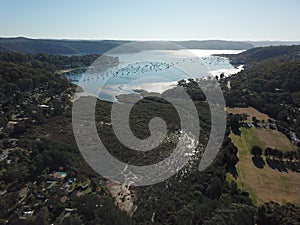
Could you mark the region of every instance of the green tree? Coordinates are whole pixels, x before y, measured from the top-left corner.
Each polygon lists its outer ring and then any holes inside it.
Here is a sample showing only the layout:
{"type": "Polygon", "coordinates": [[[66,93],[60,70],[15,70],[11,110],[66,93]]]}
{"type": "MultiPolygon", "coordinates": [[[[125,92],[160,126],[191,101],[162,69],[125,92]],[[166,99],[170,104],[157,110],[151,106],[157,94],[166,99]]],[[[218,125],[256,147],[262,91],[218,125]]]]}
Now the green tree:
{"type": "Polygon", "coordinates": [[[206,194],[212,199],[219,198],[222,192],[223,188],[223,186],[221,180],[217,177],[216,176],[208,186],[206,190],[206,194]]]}
{"type": "Polygon", "coordinates": [[[255,157],[260,157],[262,155],[262,151],[261,147],[257,146],[253,146],[251,150],[251,154],[255,157]]]}

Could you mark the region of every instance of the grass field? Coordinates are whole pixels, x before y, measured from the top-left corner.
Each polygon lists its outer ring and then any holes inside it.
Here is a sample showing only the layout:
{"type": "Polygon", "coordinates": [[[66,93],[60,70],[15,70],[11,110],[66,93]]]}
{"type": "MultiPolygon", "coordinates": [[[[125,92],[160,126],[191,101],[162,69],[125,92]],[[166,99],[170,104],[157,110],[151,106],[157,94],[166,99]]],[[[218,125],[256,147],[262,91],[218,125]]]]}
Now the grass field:
{"type": "Polygon", "coordinates": [[[295,151],[297,150],[297,146],[292,144],[288,138],[282,133],[276,130],[266,129],[252,127],[248,129],[246,128],[241,128],[241,131],[242,135],[233,137],[231,137],[235,139],[237,146],[240,146],[244,148],[246,147],[249,151],[249,154],[251,149],[254,145],[260,146],[263,150],[267,147],[275,148],[280,150],[284,152],[289,151],[295,151]]]}
{"type": "Polygon", "coordinates": [[[253,163],[250,151],[253,145],[261,146],[264,150],[267,147],[275,147],[283,151],[290,150],[295,150],[296,148],[283,134],[275,130],[259,129],[253,127],[249,129],[241,128],[241,137],[234,134],[230,136],[234,144],[238,147],[239,151],[238,153],[239,159],[237,166],[238,178],[236,179],[230,175],[226,176],[229,181],[233,179],[237,182],[239,188],[250,193],[251,198],[255,204],[261,204],[265,202],[272,201],[280,203],[291,202],[297,205],[300,205],[300,173],[289,171],[288,173],[284,172],[280,172],[272,169],[267,165],[262,169],[257,168],[253,163]]]}
{"type": "Polygon", "coordinates": [[[226,110],[228,113],[237,114],[243,114],[243,113],[248,115],[247,121],[252,121],[252,117],[256,117],[259,120],[263,120],[267,121],[269,118],[270,117],[266,114],[260,112],[254,108],[250,107],[246,108],[228,108],[227,106],[226,110]]]}

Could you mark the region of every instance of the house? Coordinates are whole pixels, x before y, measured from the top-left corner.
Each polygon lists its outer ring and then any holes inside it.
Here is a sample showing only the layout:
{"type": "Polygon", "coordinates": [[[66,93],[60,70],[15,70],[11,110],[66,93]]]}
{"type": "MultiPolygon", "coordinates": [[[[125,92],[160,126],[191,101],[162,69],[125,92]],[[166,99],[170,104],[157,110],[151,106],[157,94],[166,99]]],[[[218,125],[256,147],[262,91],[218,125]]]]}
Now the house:
{"type": "Polygon", "coordinates": [[[13,138],[9,138],[11,139],[8,139],[9,144],[10,142],[11,147],[15,148],[16,146],[17,148],[17,143],[18,139],[13,138]]]}
{"type": "Polygon", "coordinates": [[[274,88],[275,91],[280,92],[281,90],[282,89],[276,88],[274,88]]]}
{"type": "Polygon", "coordinates": [[[81,190],[86,190],[89,186],[89,184],[86,184],[81,186],[81,190]]]}
{"type": "Polygon", "coordinates": [[[26,206],[24,206],[19,210],[18,215],[19,219],[24,220],[30,219],[34,213],[34,208],[33,210],[32,206],[28,205],[26,206]]]}
{"type": "Polygon", "coordinates": [[[46,189],[50,189],[54,186],[56,185],[56,181],[51,180],[47,180],[45,186],[46,189]]]}
{"type": "Polygon", "coordinates": [[[9,121],[7,124],[7,128],[12,129],[19,123],[16,121],[9,121]]]}
{"type": "Polygon", "coordinates": [[[57,179],[61,179],[61,180],[65,178],[67,176],[67,172],[58,172],[58,174],[57,179]]]}
{"type": "Polygon", "coordinates": [[[62,180],[67,176],[67,172],[52,172],[54,173],[50,174],[50,178],[51,177],[55,179],[62,180]]]}
{"type": "Polygon", "coordinates": [[[0,195],[3,196],[5,196],[7,194],[7,190],[3,190],[5,191],[0,191],[0,195]]]}
{"type": "Polygon", "coordinates": [[[38,105],[39,108],[49,108],[50,106],[42,104],[43,105],[38,105]]]}
{"type": "Polygon", "coordinates": [[[45,200],[46,199],[44,195],[40,194],[37,194],[36,197],[36,199],[41,200],[45,200]]]}
{"type": "Polygon", "coordinates": [[[290,139],[291,137],[291,142],[295,144],[299,143],[300,141],[295,134],[296,133],[292,133],[290,139]]]}
{"type": "Polygon", "coordinates": [[[251,128],[252,126],[253,125],[249,122],[242,122],[241,125],[242,127],[247,128],[251,128]]]}
{"type": "Polygon", "coordinates": [[[8,154],[1,154],[0,156],[0,160],[3,161],[8,158],[8,154]]]}

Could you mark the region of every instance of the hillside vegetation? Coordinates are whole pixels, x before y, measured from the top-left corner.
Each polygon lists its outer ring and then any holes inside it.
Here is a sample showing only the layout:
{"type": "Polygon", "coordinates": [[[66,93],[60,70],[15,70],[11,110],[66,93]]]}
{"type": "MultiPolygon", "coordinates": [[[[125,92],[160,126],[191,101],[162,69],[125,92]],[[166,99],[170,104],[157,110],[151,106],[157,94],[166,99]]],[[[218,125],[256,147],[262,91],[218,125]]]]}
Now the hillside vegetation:
{"type": "Polygon", "coordinates": [[[245,70],[237,74],[223,80],[222,83],[227,104],[230,107],[246,107],[251,106],[263,113],[265,113],[273,119],[277,120],[281,127],[283,132],[288,135],[289,131],[294,131],[300,138],[300,60],[299,56],[300,52],[300,46],[282,46],[278,47],[274,47],[253,49],[249,50],[241,55],[247,61],[245,70]],[[225,86],[230,79],[230,83],[231,89],[225,86]],[[258,55],[252,53],[257,51],[261,54],[258,55]],[[268,56],[270,52],[273,56],[268,56]],[[280,53],[276,53],[277,49],[280,53]]]}
{"type": "Polygon", "coordinates": [[[228,56],[234,64],[245,64],[245,70],[220,81],[224,92],[232,130],[230,137],[235,147],[237,147],[239,160],[233,172],[227,174],[227,181],[236,181],[238,187],[242,190],[249,192],[250,197],[255,204],[264,206],[259,207],[259,213],[269,211],[269,216],[258,219],[256,224],[299,224],[299,219],[287,222],[291,217],[282,217],[282,213],[293,214],[289,202],[299,205],[300,201],[298,193],[300,186],[299,180],[300,176],[299,169],[300,146],[295,134],[299,137],[300,133],[300,109],[299,105],[300,77],[300,65],[299,52],[300,46],[281,46],[277,47],[259,48],[252,49],[237,55],[228,56]],[[230,81],[230,88],[227,86],[230,81]],[[281,207],[278,203],[283,204],[281,207]]]}
{"type": "MultiPolygon", "coordinates": [[[[76,56],[72,57],[42,54],[34,55],[25,55],[17,53],[0,53],[1,102],[0,106],[1,116],[0,151],[1,155],[0,168],[0,220],[12,223],[18,221],[30,210],[32,216],[20,222],[24,224],[85,224],[89,225],[96,224],[112,225],[127,224],[148,224],[183,225],[198,224],[213,225],[217,224],[272,225],[298,225],[300,221],[299,207],[291,204],[281,205],[269,203],[256,206],[251,199],[251,189],[239,187],[235,181],[228,182],[225,175],[234,171],[239,160],[238,149],[229,137],[233,127],[230,115],[228,119],[228,125],[222,147],[213,164],[204,171],[198,172],[199,155],[195,156],[185,167],[172,177],[155,185],[135,188],[131,187],[133,203],[138,208],[129,214],[120,210],[117,200],[122,201],[120,196],[111,195],[107,187],[111,185],[110,181],[102,177],[90,168],[83,159],[76,145],[72,130],[71,100],[76,88],[57,71],[79,66],[85,68],[97,55],[76,56]]],[[[167,156],[176,142],[176,133],[179,129],[176,110],[167,102],[159,98],[146,98],[140,100],[135,106],[130,120],[133,131],[141,138],[146,138],[149,134],[148,123],[153,115],[165,118],[169,133],[175,138],[151,152],[143,154],[132,152],[118,141],[111,127],[110,114],[112,103],[98,100],[96,108],[96,119],[99,135],[111,154],[125,162],[136,164],[151,164],[167,156]]],[[[178,84],[186,90],[194,102],[199,113],[199,119],[202,127],[198,150],[204,150],[210,130],[210,111],[205,97],[194,80],[187,82],[182,81],[178,84]]],[[[243,102],[244,99],[258,98],[262,94],[260,90],[253,89],[252,94],[239,89],[238,84],[250,88],[259,82],[253,82],[255,71],[249,67],[251,72],[247,79],[248,69],[241,73],[241,84],[236,77],[232,77],[232,90],[224,88],[227,104],[231,106],[243,106],[252,101],[243,102]],[[238,93],[235,99],[232,92],[238,93]]],[[[274,71],[276,81],[280,76],[275,72],[290,68],[279,62],[256,68],[260,71],[274,71]]],[[[292,66],[286,78],[286,83],[296,77],[297,66],[292,66]]],[[[288,130],[295,124],[281,119],[281,127],[288,130]]],[[[279,91],[282,102],[288,94],[279,91]]],[[[276,101],[270,98],[272,107],[277,107],[276,101]]],[[[229,77],[220,81],[223,86],[226,82],[229,77]]],[[[297,61],[287,61],[286,63],[297,64],[297,61]]],[[[293,107],[294,102],[285,102],[293,107]]],[[[267,156],[273,160],[276,156],[267,156]]],[[[274,73],[266,73],[272,77],[274,73]]],[[[114,62],[114,58],[108,58],[114,62]]]]}
{"type": "MultiPolygon", "coordinates": [[[[103,40],[66,40],[44,39],[32,39],[20,37],[21,38],[0,38],[0,52],[18,52],[35,54],[37,53],[60,54],[95,54],[104,53],[121,45],[130,43],[131,41],[103,40]]],[[[242,50],[249,49],[254,47],[252,44],[244,42],[224,41],[213,40],[209,41],[183,41],[173,42],[176,44],[182,46],[182,48],[201,49],[231,49],[242,50]]],[[[155,50],[159,50],[154,41],[154,46],[147,42],[146,49],[155,50]]],[[[170,45],[166,42],[163,49],[167,48],[168,50],[179,49],[175,45],[170,45]]],[[[140,51],[131,47],[127,48],[125,47],[121,47],[131,52],[140,51]]],[[[142,44],[139,49],[143,49],[146,47],[142,44]]]]}

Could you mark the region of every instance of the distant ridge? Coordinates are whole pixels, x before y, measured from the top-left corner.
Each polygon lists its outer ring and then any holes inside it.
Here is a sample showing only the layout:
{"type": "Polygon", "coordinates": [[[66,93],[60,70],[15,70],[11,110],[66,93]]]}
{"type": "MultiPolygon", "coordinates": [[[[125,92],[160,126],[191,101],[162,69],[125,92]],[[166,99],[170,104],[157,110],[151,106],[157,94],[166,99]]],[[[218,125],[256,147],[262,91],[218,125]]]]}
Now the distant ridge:
{"type": "Polygon", "coordinates": [[[296,45],[300,45],[300,41],[248,41],[246,42],[252,44],[256,47],[264,47],[275,46],[279,46],[296,45]]]}
{"type": "Polygon", "coordinates": [[[128,41],[112,41],[108,40],[100,41],[75,40],[66,40],[36,39],[32,39],[21,37],[16,38],[0,38],[0,52],[9,52],[11,51],[16,52],[36,54],[37,53],[60,54],[84,54],[103,53],[111,49],[123,44],[128,43],[128,41]]]}
{"type": "Polygon", "coordinates": [[[214,40],[206,40],[200,41],[193,40],[189,41],[182,41],[174,42],[177,44],[189,49],[199,49],[226,50],[245,50],[250,49],[255,47],[253,44],[239,41],[234,41],[214,40]]]}
{"type": "MultiPolygon", "coordinates": [[[[22,37],[15,38],[0,38],[0,52],[16,52],[36,54],[37,53],[60,54],[85,54],[104,53],[110,50],[123,44],[129,43],[132,41],[106,40],[66,40],[44,39],[33,39],[22,37]]],[[[179,41],[173,42],[185,48],[192,49],[215,49],[222,50],[226,49],[239,50],[245,50],[250,49],[254,47],[254,45],[250,43],[233,41],[211,40],[206,41],[179,41]]],[[[152,48],[150,44],[147,48],[152,49],[157,49],[157,47],[153,47],[152,48]]],[[[170,44],[167,49],[175,49],[170,44]]]]}
{"type": "Polygon", "coordinates": [[[280,45],[282,46],[257,47],[257,48],[250,49],[246,51],[239,54],[233,55],[222,55],[230,58],[232,64],[236,65],[245,64],[250,64],[265,61],[263,60],[276,59],[280,59],[283,61],[299,60],[300,58],[300,45],[296,45],[286,46],[280,45]]]}

